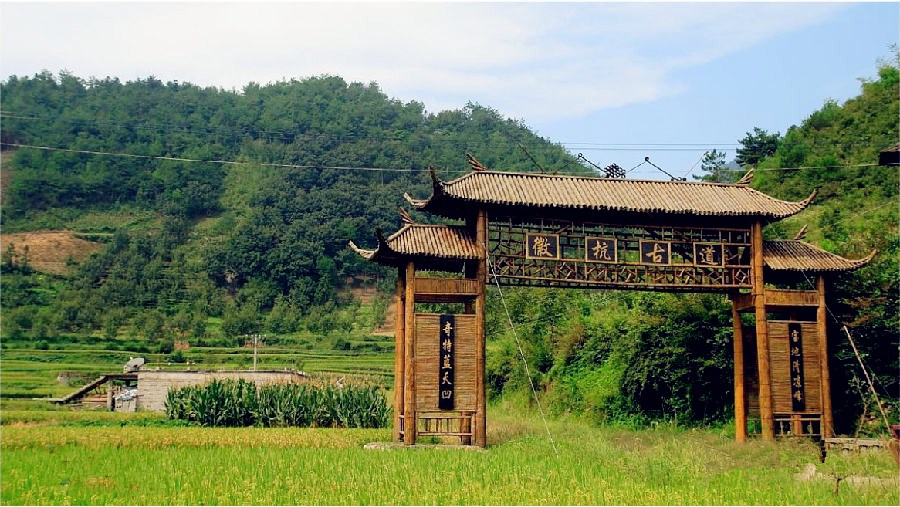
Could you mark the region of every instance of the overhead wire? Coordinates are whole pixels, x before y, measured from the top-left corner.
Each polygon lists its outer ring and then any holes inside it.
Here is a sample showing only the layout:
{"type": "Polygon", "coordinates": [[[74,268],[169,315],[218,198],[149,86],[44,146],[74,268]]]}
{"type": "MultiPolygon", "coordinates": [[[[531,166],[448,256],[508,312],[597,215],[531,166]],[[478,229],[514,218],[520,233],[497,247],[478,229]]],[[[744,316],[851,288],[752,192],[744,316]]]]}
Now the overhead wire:
{"type": "MultiPolygon", "coordinates": [[[[151,123],[143,123],[111,120],[76,118],[52,118],[37,116],[24,111],[0,111],[0,118],[39,120],[50,122],[63,121],[69,123],[146,130],[156,130],[198,133],[202,132],[219,134],[248,135],[263,135],[267,137],[304,140],[310,139],[340,141],[400,142],[402,140],[387,136],[373,136],[369,134],[335,134],[319,133],[313,134],[298,130],[278,130],[251,128],[205,127],[191,124],[151,123]]],[[[713,147],[731,147],[721,151],[731,151],[742,144],[735,143],[700,142],[696,143],[612,143],[561,141],[557,142],[545,140],[548,144],[561,146],[574,150],[580,149],[588,151],[682,151],[691,152],[706,151],[713,147]]],[[[837,144],[844,146],[871,144],[866,141],[854,141],[842,143],[816,142],[805,144],[833,146],[837,144]]],[[[442,132],[431,132],[429,136],[429,142],[459,142],[451,138],[442,138],[442,132]]],[[[486,144],[497,145],[496,140],[467,141],[467,144],[485,145],[486,144]]],[[[516,147],[516,141],[509,141],[509,147],[516,147]]]]}
{"type": "MultiPolygon", "coordinates": [[[[213,163],[227,165],[254,165],[285,168],[312,169],[353,170],[375,172],[391,172],[410,173],[427,172],[429,168],[399,168],[313,164],[296,164],[255,161],[240,161],[217,159],[204,159],[159,155],[145,155],[120,152],[89,150],[20,143],[4,142],[0,141],[0,145],[10,147],[35,149],[45,151],[65,152],[89,155],[110,156],[194,163],[213,163]]],[[[878,163],[865,163],[863,164],[851,164],[835,166],[811,166],[768,168],[757,168],[756,171],[789,171],[809,169],[845,169],[871,167],[878,167],[878,163]]],[[[648,162],[645,160],[625,172],[630,173],[648,162]]],[[[453,174],[464,174],[468,171],[456,170],[449,170],[453,174]]],[[[741,172],[739,169],[733,172],[741,172]]]]}
{"type": "Polygon", "coordinates": [[[200,159],[170,156],[139,155],[119,152],[112,152],[30,145],[19,143],[0,142],[0,145],[13,147],[73,153],[90,155],[111,156],[146,159],[181,162],[204,163],[231,165],[254,165],[272,167],[307,169],[358,170],[356,171],[387,172],[404,172],[411,173],[428,171],[428,168],[396,168],[349,166],[342,166],[311,164],[293,164],[252,161],[238,161],[214,159],[200,159]]]}

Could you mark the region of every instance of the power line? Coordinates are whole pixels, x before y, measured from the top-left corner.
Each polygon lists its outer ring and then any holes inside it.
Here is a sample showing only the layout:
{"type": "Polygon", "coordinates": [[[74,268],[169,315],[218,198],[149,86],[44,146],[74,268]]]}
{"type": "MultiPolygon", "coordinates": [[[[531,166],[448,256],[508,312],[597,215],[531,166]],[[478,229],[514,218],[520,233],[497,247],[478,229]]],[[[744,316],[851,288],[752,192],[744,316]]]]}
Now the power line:
{"type": "MultiPolygon", "coordinates": [[[[26,148],[49,151],[101,156],[109,156],[181,162],[206,163],[213,163],[227,165],[255,165],[273,167],[304,169],[319,169],[350,170],[376,172],[394,172],[413,173],[429,171],[427,168],[394,168],[355,166],[341,166],[317,164],[290,164],[254,161],[239,161],[216,159],[199,159],[186,157],[143,155],[120,152],[89,150],[55,147],[18,143],[0,142],[0,145],[19,148],[26,148]]],[[[844,169],[870,167],[878,167],[878,163],[865,163],[834,166],[812,166],[769,168],[757,168],[756,171],[791,171],[809,169],[844,169]]],[[[646,163],[656,166],[646,159],[627,171],[628,174],[646,163]]],[[[725,169],[725,171],[736,172],[746,172],[742,170],[733,170],[725,169]]],[[[460,172],[450,170],[454,174],[460,172]]]]}
{"type": "MultiPolygon", "coordinates": [[[[366,134],[340,135],[321,133],[313,134],[292,129],[288,130],[266,130],[248,126],[241,128],[218,127],[212,128],[190,124],[144,123],[110,120],[75,118],[50,118],[17,111],[0,111],[0,118],[53,122],[61,121],[81,125],[89,125],[145,130],[156,130],[242,136],[252,135],[276,138],[289,139],[293,141],[314,140],[385,142],[401,142],[402,140],[387,136],[373,136],[366,134]]],[[[675,143],[612,143],[561,141],[556,143],[542,138],[550,145],[557,145],[573,150],[580,149],[586,151],[649,151],[694,152],[705,151],[713,147],[729,147],[719,151],[735,151],[742,143],[693,142],[675,143]]],[[[803,144],[815,146],[840,146],[869,145],[870,141],[852,141],[850,142],[816,142],[803,144]]],[[[430,142],[460,142],[456,138],[442,138],[443,133],[439,130],[426,134],[430,142]]],[[[496,141],[479,140],[467,143],[484,145],[490,143],[497,146],[496,141]]],[[[515,147],[516,143],[510,142],[508,146],[515,147]]]]}
{"type": "Polygon", "coordinates": [[[428,171],[429,169],[364,167],[352,166],[334,166],[311,164],[288,164],[250,161],[236,161],[213,159],[199,159],[169,156],[138,155],[126,153],[75,149],[2,142],[0,145],[21,148],[28,148],[46,151],[64,152],[89,155],[110,156],[179,162],[210,163],[228,165],[255,165],[271,167],[306,169],[322,169],[368,171],[373,172],[404,172],[411,173],[428,171]]]}

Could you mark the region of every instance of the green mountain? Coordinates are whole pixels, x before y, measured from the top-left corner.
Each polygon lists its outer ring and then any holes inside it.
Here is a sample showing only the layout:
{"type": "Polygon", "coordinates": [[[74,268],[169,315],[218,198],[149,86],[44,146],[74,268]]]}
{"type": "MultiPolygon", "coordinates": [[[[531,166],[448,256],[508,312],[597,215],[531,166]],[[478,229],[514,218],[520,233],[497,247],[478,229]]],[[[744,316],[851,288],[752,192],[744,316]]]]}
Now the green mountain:
{"type": "Polygon", "coordinates": [[[89,302],[95,310],[81,310],[58,320],[58,330],[97,329],[111,307],[132,315],[151,308],[169,316],[182,312],[204,316],[222,316],[232,301],[240,314],[254,314],[273,308],[277,301],[299,313],[337,299],[335,292],[348,277],[383,273],[347,250],[347,241],[371,244],[373,228],[395,229],[404,191],[425,196],[431,190],[427,167],[433,164],[443,178],[466,171],[465,153],[471,152],[487,165],[522,171],[534,171],[537,165],[565,171],[586,171],[559,146],[535,135],[523,124],[502,118],[493,110],[472,103],[462,110],[425,113],[422,103],[391,100],[374,84],[348,83],[337,77],[320,77],[265,85],[249,84],[240,93],[148,79],[125,83],[110,78],[86,81],[71,75],[43,73],[30,78],[9,77],[2,85],[2,134],[7,182],[2,211],[4,232],[68,229],[106,239],[110,246],[82,265],[66,284],[75,300],[89,302]]]}

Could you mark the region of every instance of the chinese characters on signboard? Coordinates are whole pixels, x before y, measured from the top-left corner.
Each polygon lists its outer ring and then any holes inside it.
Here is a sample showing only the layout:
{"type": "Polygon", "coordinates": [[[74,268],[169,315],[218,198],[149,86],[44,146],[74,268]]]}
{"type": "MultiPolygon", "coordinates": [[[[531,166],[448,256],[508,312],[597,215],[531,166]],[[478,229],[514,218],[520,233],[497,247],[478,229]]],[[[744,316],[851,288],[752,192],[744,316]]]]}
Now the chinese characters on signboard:
{"type": "Polygon", "coordinates": [[[617,263],[617,246],[616,239],[610,238],[587,237],[585,242],[586,250],[585,258],[589,261],[617,263]]]}
{"type": "Polygon", "coordinates": [[[439,356],[438,408],[442,410],[452,410],[454,407],[454,384],[455,380],[454,375],[455,335],[456,331],[455,326],[455,319],[454,315],[441,315],[439,321],[439,356]]]}
{"type": "Polygon", "coordinates": [[[694,256],[696,264],[702,266],[719,266],[723,265],[723,245],[712,243],[694,243],[694,256]]]}
{"type": "Polygon", "coordinates": [[[669,242],[659,241],[650,241],[640,240],[641,261],[642,263],[651,264],[669,264],[670,262],[671,245],[669,242]]]}
{"type": "Polygon", "coordinates": [[[559,259],[559,236],[554,234],[534,234],[528,233],[527,240],[526,257],[536,259],[559,259]]]}
{"type": "Polygon", "coordinates": [[[789,356],[791,380],[791,388],[792,410],[795,412],[801,412],[805,410],[805,390],[803,362],[802,335],[801,324],[793,323],[788,325],[789,345],[789,356]]]}

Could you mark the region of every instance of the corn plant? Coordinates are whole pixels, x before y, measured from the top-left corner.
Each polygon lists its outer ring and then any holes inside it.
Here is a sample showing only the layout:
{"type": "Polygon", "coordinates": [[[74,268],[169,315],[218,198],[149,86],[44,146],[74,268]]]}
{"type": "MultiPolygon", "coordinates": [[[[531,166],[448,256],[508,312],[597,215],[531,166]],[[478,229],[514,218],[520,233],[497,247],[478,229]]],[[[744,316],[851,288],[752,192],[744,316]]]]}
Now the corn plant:
{"type": "Polygon", "coordinates": [[[172,390],[167,394],[166,411],[169,418],[191,421],[204,426],[321,427],[346,427],[369,428],[387,427],[391,418],[391,410],[381,389],[371,386],[315,387],[310,385],[286,384],[273,384],[257,387],[254,383],[243,380],[217,380],[201,386],[190,386],[172,390]]]}

